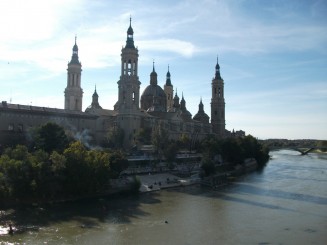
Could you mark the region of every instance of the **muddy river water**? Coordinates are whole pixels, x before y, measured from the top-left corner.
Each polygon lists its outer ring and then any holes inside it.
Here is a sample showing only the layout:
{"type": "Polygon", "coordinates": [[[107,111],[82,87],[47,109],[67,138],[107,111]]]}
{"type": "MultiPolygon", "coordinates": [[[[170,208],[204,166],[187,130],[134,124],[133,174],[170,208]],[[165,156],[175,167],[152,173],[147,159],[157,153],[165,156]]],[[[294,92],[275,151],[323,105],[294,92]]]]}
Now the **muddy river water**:
{"type": "Polygon", "coordinates": [[[119,196],[79,203],[54,205],[42,207],[27,207],[15,210],[4,210],[0,215],[1,223],[12,222],[17,232],[13,235],[5,234],[8,228],[0,225],[0,244],[92,244],[96,245],[107,244],[261,244],[327,244],[327,154],[311,154],[303,156],[294,151],[282,150],[271,152],[272,158],[263,172],[250,174],[218,190],[212,190],[195,186],[165,190],[130,197],[119,196]]]}

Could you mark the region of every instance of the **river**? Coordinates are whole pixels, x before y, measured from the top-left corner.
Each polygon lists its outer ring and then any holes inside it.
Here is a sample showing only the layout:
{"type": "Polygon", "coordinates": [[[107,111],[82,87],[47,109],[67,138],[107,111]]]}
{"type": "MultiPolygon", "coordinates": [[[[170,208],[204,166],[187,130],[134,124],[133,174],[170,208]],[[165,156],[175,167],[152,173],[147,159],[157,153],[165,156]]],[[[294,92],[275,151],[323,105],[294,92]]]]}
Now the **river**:
{"type": "Polygon", "coordinates": [[[215,191],[197,186],[193,186],[166,190],[128,197],[119,196],[114,198],[103,199],[80,203],[54,205],[42,208],[38,207],[13,210],[5,210],[0,218],[2,222],[12,222],[19,230],[13,235],[1,234],[5,227],[0,228],[0,244],[93,244],[97,245],[108,244],[256,244],[264,245],[269,244],[327,244],[327,154],[310,154],[303,156],[294,151],[283,150],[271,152],[272,158],[262,173],[254,173],[243,177],[231,184],[215,191]]]}

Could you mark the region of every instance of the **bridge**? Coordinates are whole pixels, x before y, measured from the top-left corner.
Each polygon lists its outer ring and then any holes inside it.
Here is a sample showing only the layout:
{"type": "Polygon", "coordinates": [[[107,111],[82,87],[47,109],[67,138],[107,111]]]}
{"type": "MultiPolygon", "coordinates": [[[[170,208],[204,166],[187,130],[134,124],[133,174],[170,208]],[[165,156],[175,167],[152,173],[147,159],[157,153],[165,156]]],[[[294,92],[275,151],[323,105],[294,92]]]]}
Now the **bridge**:
{"type": "Polygon", "coordinates": [[[283,149],[288,150],[292,150],[297,151],[301,153],[301,155],[306,155],[314,150],[327,150],[327,147],[308,146],[307,146],[269,146],[269,149],[272,150],[279,150],[283,149]]]}

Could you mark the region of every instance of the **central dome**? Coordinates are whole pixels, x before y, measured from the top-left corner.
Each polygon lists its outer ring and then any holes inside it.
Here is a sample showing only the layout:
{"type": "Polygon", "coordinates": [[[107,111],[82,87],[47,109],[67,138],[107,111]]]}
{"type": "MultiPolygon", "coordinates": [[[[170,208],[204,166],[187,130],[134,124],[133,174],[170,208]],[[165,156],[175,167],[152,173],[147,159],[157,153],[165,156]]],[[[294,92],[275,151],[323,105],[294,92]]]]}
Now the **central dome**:
{"type": "Polygon", "coordinates": [[[141,109],[147,110],[151,107],[152,107],[154,103],[154,99],[156,99],[157,103],[157,106],[162,107],[163,110],[166,110],[166,95],[164,91],[159,85],[151,84],[149,85],[148,85],[142,94],[141,99],[141,109]]]}

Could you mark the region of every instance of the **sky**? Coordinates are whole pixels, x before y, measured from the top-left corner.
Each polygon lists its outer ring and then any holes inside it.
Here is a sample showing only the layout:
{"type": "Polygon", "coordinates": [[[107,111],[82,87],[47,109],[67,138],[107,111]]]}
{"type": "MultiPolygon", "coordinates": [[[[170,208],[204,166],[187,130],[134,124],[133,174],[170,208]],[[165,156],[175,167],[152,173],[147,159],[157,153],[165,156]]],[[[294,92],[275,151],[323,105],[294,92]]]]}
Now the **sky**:
{"type": "Polygon", "coordinates": [[[76,34],[79,51],[79,58],[82,64],[83,111],[90,105],[95,86],[99,95],[99,104],[106,109],[112,109],[118,97],[118,89],[117,82],[120,76],[120,59],[121,49],[126,43],[126,34],[131,15],[134,34],[134,41],[139,51],[139,77],[141,84],[141,94],[149,83],[154,59],[159,85],[163,87],[169,65],[172,83],[179,96],[183,95],[186,101],[186,106],[193,116],[197,113],[199,101],[202,97],[205,112],[210,116],[211,84],[218,56],[221,75],[224,80],[226,109],[226,130],[242,130],[260,139],[276,138],[299,139],[318,139],[327,140],[327,0],[273,0],[269,1],[253,0],[170,0],[161,1],[145,0],[140,1],[94,0],[2,0],[0,6],[0,100],[18,104],[60,108],[64,108],[64,90],[67,84],[67,64],[70,60],[76,34]]]}

